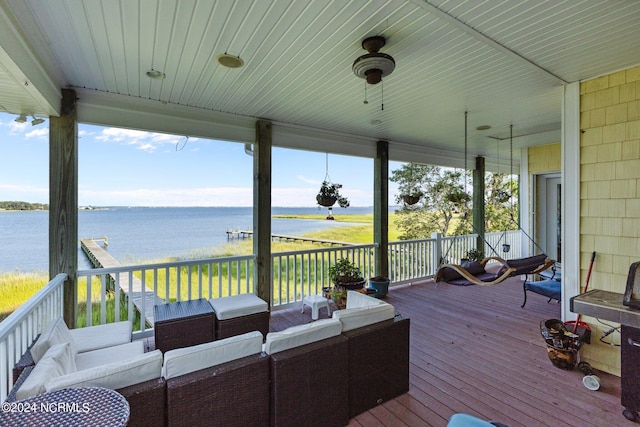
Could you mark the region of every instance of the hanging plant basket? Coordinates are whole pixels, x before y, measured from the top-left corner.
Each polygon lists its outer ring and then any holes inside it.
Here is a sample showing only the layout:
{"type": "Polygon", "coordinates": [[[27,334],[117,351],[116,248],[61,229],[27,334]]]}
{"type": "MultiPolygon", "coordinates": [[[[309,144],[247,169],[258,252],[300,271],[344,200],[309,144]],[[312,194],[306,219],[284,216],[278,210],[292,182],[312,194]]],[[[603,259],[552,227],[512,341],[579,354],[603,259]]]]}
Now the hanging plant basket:
{"type": "Polygon", "coordinates": [[[332,207],[336,202],[337,201],[337,197],[331,196],[321,196],[319,193],[316,197],[317,202],[320,206],[327,207],[332,207]]]}
{"type": "Polygon", "coordinates": [[[458,190],[454,190],[445,196],[446,200],[452,203],[459,204],[470,200],[470,196],[468,194],[463,191],[458,190]]]}
{"type": "Polygon", "coordinates": [[[339,189],[343,186],[340,184],[334,184],[329,181],[325,180],[322,184],[316,198],[317,203],[321,206],[327,207],[331,207],[337,202],[340,207],[344,208],[349,207],[350,203],[349,200],[340,194],[339,189]]]}
{"type": "Polygon", "coordinates": [[[498,190],[500,191],[497,191],[495,199],[500,203],[504,203],[508,201],[510,198],[511,197],[510,194],[503,190],[498,190]]]}
{"type": "Polygon", "coordinates": [[[404,203],[408,205],[413,205],[419,202],[421,195],[421,194],[412,195],[406,194],[408,195],[401,195],[401,197],[404,203]]]}

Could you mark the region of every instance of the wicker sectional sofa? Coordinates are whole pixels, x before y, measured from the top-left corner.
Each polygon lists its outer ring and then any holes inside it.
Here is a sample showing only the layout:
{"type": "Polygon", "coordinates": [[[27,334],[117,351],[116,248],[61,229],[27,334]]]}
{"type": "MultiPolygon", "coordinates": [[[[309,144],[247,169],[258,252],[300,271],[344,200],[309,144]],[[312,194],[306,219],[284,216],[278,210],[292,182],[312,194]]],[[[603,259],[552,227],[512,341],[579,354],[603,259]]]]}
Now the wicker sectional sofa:
{"type": "MultiPolygon", "coordinates": [[[[229,426],[263,425],[282,426],[340,426],[348,424],[350,418],[409,390],[409,319],[396,315],[392,305],[355,292],[349,292],[346,310],[335,311],[332,319],[325,319],[267,334],[264,344],[262,333],[256,331],[190,347],[168,351],[162,356],[163,364],[153,378],[119,387],[117,383],[106,383],[126,397],[130,407],[129,426],[172,426],[176,425],[229,426]]],[[[31,366],[23,370],[7,400],[15,399],[16,392],[35,369],[31,366]]],[[[91,385],[106,386],[98,380],[91,385]]]]}

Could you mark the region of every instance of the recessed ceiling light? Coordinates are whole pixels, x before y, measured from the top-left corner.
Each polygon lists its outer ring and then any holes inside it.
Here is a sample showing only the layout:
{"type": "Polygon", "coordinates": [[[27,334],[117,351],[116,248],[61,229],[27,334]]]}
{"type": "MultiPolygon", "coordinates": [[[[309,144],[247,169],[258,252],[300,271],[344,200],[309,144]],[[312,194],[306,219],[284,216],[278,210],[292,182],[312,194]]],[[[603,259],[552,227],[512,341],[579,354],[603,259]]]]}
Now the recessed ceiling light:
{"type": "Polygon", "coordinates": [[[226,53],[220,55],[218,55],[217,58],[218,63],[223,66],[229,68],[239,68],[244,65],[244,61],[240,57],[231,55],[226,53]]]}
{"type": "Polygon", "coordinates": [[[152,79],[163,79],[166,77],[165,73],[162,72],[157,70],[152,69],[146,72],[146,76],[152,79]]]}
{"type": "Polygon", "coordinates": [[[479,131],[491,129],[491,126],[489,125],[481,125],[477,127],[476,126],[476,130],[480,130],[479,131]]]}
{"type": "Polygon", "coordinates": [[[373,125],[377,125],[382,123],[382,121],[377,119],[375,119],[371,121],[372,126],[373,125]]]}

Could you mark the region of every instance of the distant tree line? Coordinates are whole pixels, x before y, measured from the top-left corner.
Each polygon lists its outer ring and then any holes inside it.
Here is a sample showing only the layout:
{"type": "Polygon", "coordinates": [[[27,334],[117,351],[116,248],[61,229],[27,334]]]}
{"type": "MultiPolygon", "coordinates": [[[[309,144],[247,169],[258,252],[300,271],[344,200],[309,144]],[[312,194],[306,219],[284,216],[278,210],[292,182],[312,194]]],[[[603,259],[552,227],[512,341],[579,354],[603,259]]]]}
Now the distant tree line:
{"type": "Polygon", "coordinates": [[[21,201],[0,201],[0,209],[7,210],[49,210],[49,204],[37,203],[32,203],[21,201]]]}

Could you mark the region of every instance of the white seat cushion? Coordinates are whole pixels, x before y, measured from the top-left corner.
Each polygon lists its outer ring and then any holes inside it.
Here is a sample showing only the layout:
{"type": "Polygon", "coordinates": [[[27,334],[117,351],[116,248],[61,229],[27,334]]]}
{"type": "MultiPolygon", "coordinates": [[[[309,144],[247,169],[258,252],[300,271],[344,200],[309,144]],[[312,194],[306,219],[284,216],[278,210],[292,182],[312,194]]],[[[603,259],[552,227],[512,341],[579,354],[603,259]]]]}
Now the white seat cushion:
{"type": "Polygon", "coordinates": [[[336,319],[323,319],[306,324],[290,327],[280,332],[276,332],[267,334],[264,350],[267,354],[272,354],[325,339],[335,336],[340,335],[342,328],[341,322],[336,319]]]}
{"type": "Polygon", "coordinates": [[[242,294],[238,295],[219,298],[212,298],[209,301],[215,312],[218,320],[225,320],[239,317],[262,312],[268,311],[268,306],[266,302],[253,294],[242,294]]]}
{"type": "Polygon", "coordinates": [[[30,350],[33,358],[36,363],[41,359],[50,347],[57,344],[61,344],[66,342],[70,343],[70,348],[73,355],[75,356],[78,352],[74,341],[63,319],[60,317],[49,322],[42,331],[39,337],[30,350]]]}
{"type": "Polygon", "coordinates": [[[36,365],[24,382],[18,389],[16,393],[16,399],[20,400],[38,395],[46,391],[45,386],[46,382],[53,378],[75,372],[75,362],[71,352],[70,343],[62,343],[51,346],[45,354],[36,365]]]}
{"type": "Polygon", "coordinates": [[[262,349],[263,335],[258,331],[254,331],[248,333],[194,346],[167,351],[164,356],[164,364],[162,370],[162,376],[167,379],[183,375],[251,355],[260,353],[262,349]]]}
{"type": "Polygon", "coordinates": [[[128,360],[116,362],[53,378],[46,382],[45,388],[47,392],[64,388],[77,387],[103,387],[111,389],[118,389],[150,380],[160,378],[162,366],[162,354],[160,350],[154,350],[154,351],[140,355],[128,360]]]}
{"type": "Polygon", "coordinates": [[[78,371],[84,370],[95,367],[134,358],[144,353],[144,346],[143,341],[138,340],[132,342],[120,345],[78,354],[75,359],[76,361],[76,366],[78,371]]]}
{"type": "Polygon", "coordinates": [[[390,304],[354,291],[349,291],[347,295],[347,305],[345,310],[338,310],[333,312],[333,318],[339,320],[342,324],[342,332],[344,332],[375,323],[394,318],[395,314],[395,308],[390,304]]]}
{"type": "Polygon", "coordinates": [[[110,347],[131,342],[132,336],[132,325],[130,321],[121,321],[112,323],[68,330],[74,341],[78,353],[90,351],[103,348],[110,347]]]}

